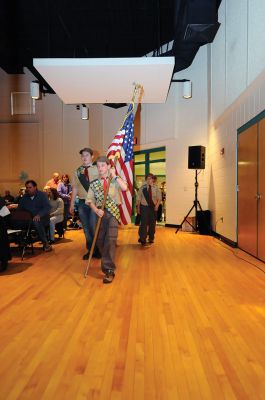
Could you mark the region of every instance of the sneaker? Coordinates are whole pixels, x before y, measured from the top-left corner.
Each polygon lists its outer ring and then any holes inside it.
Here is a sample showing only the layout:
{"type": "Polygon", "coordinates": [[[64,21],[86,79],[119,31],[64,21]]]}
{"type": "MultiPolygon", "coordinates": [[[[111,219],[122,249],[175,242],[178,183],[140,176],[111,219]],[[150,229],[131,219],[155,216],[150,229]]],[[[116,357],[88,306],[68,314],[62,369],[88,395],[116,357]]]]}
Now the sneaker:
{"type": "Polygon", "coordinates": [[[48,252],[52,251],[52,246],[48,244],[47,244],[43,246],[43,251],[48,252]]]}
{"type": "Polygon", "coordinates": [[[88,260],[89,258],[90,251],[89,253],[89,251],[82,257],[84,261],[85,260],[88,260]]]}
{"type": "Polygon", "coordinates": [[[103,278],[103,283],[105,284],[112,283],[113,279],[114,279],[115,275],[114,271],[110,270],[107,270],[104,277],[103,278]]]}

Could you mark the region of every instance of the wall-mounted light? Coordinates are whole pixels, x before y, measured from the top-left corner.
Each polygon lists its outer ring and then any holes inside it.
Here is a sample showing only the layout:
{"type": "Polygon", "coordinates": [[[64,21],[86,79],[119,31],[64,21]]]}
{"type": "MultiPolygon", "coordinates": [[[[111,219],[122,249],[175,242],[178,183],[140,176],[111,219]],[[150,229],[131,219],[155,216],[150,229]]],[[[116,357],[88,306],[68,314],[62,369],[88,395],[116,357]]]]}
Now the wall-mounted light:
{"type": "Polygon", "coordinates": [[[30,82],[30,94],[32,99],[39,99],[40,97],[40,85],[38,81],[34,81],[30,82]]]}
{"type": "Polygon", "coordinates": [[[86,105],[84,104],[82,104],[81,107],[81,118],[84,120],[88,120],[88,109],[86,105]]]}
{"type": "Polygon", "coordinates": [[[183,98],[187,99],[192,98],[192,82],[188,80],[187,80],[183,82],[183,98]]]}
{"type": "Polygon", "coordinates": [[[188,99],[192,98],[192,82],[190,80],[184,79],[172,79],[171,82],[179,82],[183,83],[183,95],[182,93],[183,98],[188,99]]]}

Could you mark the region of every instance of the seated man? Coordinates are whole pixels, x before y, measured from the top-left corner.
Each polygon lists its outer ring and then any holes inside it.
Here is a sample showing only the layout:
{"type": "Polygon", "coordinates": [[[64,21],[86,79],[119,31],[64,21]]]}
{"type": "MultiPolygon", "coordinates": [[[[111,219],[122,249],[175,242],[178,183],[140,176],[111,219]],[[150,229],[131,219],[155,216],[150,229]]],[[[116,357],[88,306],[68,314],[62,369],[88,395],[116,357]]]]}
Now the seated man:
{"type": "Polygon", "coordinates": [[[33,180],[29,180],[25,182],[26,192],[21,199],[19,203],[18,210],[22,210],[30,212],[33,218],[33,225],[38,233],[40,239],[43,244],[43,251],[51,251],[52,247],[49,245],[45,230],[45,227],[49,226],[50,217],[49,216],[51,206],[50,206],[48,198],[46,194],[38,190],[36,182],[33,180]]]}
{"type": "Polygon", "coordinates": [[[5,193],[4,199],[7,204],[12,203],[14,201],[14,197],[11,195],[9,190],[6,190],[5,193]]]}
{"type": "Polygon", "coordinates": [[[59,183],[61,182],[59,178],[59,174],[58,172],[54,172],[52,178],[49,180],[47,182],[45,186],[48,186],[49,188],[53,188],[57,189],[59,183]]]}
{"type": "Polygon", "coordinates": [[[15,204],[19,204],[19,203],[21,199],[25,193],[25,187],[21,187],[19,190],[18,195],[15,197],[14,202],[15,204]]]}

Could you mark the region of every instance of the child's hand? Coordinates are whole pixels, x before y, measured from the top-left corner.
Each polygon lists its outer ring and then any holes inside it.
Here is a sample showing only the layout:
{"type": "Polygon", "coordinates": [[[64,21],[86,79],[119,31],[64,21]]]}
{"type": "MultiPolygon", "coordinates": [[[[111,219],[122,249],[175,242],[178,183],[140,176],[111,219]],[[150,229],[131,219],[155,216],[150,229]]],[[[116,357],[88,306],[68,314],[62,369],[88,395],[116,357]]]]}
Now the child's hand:
{"type": "Polygon", "coordinates": [[[109,173],[110,171],[110,176],[113,180],[114,179],[116,175],[115,169],[113,166],[111,169],[110,167],[109,173]]]}
{"type": "Polygon", "coordinates": [[[102,218],[104,214],[104,210],[100,209],[97,208],[96,215],[101,218],[102,218]]]}

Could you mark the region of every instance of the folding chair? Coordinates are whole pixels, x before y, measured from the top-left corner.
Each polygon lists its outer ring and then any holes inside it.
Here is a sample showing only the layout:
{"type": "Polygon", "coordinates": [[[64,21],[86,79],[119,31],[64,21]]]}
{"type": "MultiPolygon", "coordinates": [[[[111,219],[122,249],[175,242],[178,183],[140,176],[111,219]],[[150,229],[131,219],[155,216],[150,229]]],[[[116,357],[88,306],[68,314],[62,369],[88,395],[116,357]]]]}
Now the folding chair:
{"type": "Polygon", "coordinates": [[[37,234],[33,236],[32,225],[32,217],[30,212],[26,211],[14,210],[16,211],[11,212],[9,223],[11,229],[21,230],[21,234],[15,236],[15,242],[22,251],[21,258],[23,261],[26,248],[30,245],[32,254],[33,254],[33,243],[37,238],[37,234]]]}

